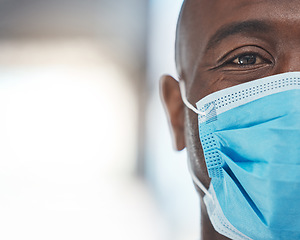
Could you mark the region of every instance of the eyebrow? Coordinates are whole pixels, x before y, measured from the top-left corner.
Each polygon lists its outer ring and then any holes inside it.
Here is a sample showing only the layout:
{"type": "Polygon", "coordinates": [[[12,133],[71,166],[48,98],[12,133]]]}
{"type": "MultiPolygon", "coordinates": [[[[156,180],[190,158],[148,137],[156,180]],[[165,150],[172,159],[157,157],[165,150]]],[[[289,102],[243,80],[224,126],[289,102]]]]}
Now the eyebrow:
{"type": "Polygon", "coordinates": [[[273,28],[269,23],[265,21],[255,20],[249,20],[243,22],[233,23],[226,25],[220,28],[209,40],[206,48],[206,52],[211,49],[213,48],[223,40],[228,37],[234,35],[241,34],[266,33],[270,32],[273,28]]]}

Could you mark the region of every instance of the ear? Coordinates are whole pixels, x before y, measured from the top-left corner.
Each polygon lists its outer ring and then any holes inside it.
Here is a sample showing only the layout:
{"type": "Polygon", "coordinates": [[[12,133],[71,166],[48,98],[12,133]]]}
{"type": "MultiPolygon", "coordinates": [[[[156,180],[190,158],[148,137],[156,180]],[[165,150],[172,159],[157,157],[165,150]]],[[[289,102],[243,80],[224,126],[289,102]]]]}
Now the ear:
{"type": "Polygon", "coordinates": [[[160,88],[161,96],[167,115],[169,121],[169,125],[172,131],[173,139],[173,144],[176,149],[180,151],[185,148],[184,122],[184,104],[182,100],[180,92],[179,83],[172,77],[168,75],[161,76],[160,84],[160,88]]]}

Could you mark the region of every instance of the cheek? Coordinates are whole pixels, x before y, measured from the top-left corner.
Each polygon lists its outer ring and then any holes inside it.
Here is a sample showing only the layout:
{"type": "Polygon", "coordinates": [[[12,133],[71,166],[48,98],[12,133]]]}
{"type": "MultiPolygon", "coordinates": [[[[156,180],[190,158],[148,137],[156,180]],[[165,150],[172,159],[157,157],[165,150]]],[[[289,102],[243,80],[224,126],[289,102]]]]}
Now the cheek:
{"type": "Polygon", "coordinates": [[[199,136],[198,121],[198,116],[190,110],[186,110],[186,118],[185,116],[186,122],[185,124],[186,128],[185,132],[187,152],[194,172],[195,172],[195,174],[204,185],[208,188],[210,181],[207,170],[203,152],[202,147],[199,136]]]}
{"type": "Polygon", "coordinates": [[[208,95],[219,90],[230,87],[231,83],[225,77],[223,74],[202,73],[201,76],[197,76],[197,77],[194,82],[195,83],[193,87],[191,89],[191,95],[190,95],[193,102],[194,103],[198,102],[199,100],[208,95]]]}
{"type": "Polygon", "coordinates": [[[201,144],[199,136],[198,120],[198,116],[193,112],[190,110],[186,108],[185,115],[186,115],[185,120],[185,135],[187,146],[187,150],[190,157],[198,159],[203,158],[203,153],[201,144]]]}
{"type": "Polygon", "coordinates": [[[219,73],[220,74],[213,74],[209,77],[213,80],[210,80],[208,84],[207,83],[208,94],[210,94],[217,91],[230,87],[234,85],[232,81],[233,79],[229,77],[219,73]]]}
{"type": "Polygon", "coordinates": [[[204,97],[210,94],[226,88],[241,84],[261,78],[269,76],[273,74],[271,67],[267,71],[264,69],[253,72],[245,72],[242,74],[239,72],[228,72],[224,71],[206,72],[201,75],[201,77],[197,77],[197,81],[195,81],[196,84],[192,88],[192,95],[195,103],[204,97]]]}

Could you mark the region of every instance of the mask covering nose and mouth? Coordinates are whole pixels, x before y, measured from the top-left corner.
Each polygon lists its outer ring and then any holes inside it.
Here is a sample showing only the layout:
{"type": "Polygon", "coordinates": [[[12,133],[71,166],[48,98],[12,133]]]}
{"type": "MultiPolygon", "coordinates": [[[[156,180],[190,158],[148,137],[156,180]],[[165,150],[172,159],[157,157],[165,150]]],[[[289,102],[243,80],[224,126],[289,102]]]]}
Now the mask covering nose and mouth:
{"type": "Polygon", "coordinates": [[[194,183],[205,192],[204,201],[211,221],[216,231],[229,238],[237,240],[281,240],[300,239],[300,72],[289,72],[260,79],[235,86],[210,94],[196,103],[197,109],[186,99],[184,82],[180,80],[180,87],[183,101],[187,107],[198,114],[199,134],[211,183],[208,191],[191,170],[194,183]]]}

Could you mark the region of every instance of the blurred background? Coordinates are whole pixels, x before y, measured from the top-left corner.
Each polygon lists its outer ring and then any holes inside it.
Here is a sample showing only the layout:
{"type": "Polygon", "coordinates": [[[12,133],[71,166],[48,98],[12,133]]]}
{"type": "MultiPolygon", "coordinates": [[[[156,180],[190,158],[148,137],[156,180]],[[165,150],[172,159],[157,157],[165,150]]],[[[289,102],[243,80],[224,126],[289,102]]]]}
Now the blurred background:
{"type": "Polygon", "coordinates": [[[175,28],[182,0],[129,0],[125,1],[103,0],[0,0],[0,239],[62,239],[189,240],[196,240],[199,236],[200,213],[198,200],[186,167],[186,152],[173,152],[167,121],[159,96],[159,78],[164,72],[176,76],[174,57],[175,28]]]}

